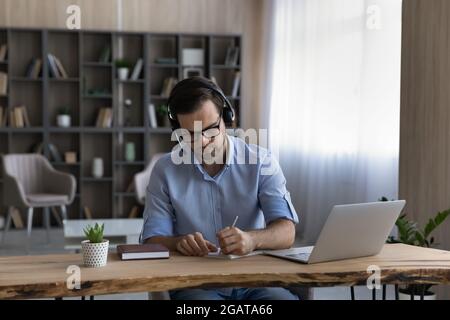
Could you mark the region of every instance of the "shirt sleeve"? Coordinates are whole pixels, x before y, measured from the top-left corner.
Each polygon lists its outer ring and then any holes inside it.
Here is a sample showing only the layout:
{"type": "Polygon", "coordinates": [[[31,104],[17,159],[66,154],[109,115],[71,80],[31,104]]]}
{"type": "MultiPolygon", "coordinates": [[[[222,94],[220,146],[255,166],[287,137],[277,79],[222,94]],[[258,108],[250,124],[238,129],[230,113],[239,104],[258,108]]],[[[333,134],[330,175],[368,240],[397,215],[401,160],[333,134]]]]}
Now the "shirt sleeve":
{"type": "Polygon", "coordinates": [[[140,242],[142,243],[147,239],[154,236],[173,236],[173,227],[175,220],[174,210],[172,206],[163,173],[164,166],[160,165],[156,164],[152,171],[146,193],[145,207],[143,216],[144,218],[143,226],[140,238],[140,242]]]}
{"type": "Polygon", "coordinates": [[[263,159],[259,172],[258,199],[261,209],[263,212],[266,224],[278,219],[287,219],[297,224],[299,221],[296,211],[292,203],[289,191],[286,188],[286,180],[280,167],[278,162],[269,151],[263,159]]]}

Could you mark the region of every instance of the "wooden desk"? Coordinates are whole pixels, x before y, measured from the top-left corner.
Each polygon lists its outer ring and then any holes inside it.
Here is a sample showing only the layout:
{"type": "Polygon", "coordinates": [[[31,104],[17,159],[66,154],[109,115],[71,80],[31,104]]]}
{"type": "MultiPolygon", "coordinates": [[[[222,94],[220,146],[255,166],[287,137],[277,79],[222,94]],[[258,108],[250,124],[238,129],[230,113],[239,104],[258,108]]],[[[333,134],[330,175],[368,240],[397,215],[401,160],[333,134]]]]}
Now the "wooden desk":
{"type": "Polygon", "coordinates": [[[365,285],[368,277],[367,266],[378,265],[381,269],[382,284],[416,283],[445,284],[450,282],[450,252],[446,251],[409,246],[401,244],[385,245],[380,255],[375,256],[309,265],[305,265],[267,256],[256,256],[233,260],[224,260],[195,257],[186,257],[174,254],[167,260],[120,261],[115,254],[109,255],[108,266],[96,269],[81,267],[81,290],[68,290],[65,281],[69,275],[65,272],[69,265],[82,265],[81,255],[76,254],[8,257],[0,257],[0,298],[6,299],[82,296],[130,292],[163,291],[179,288],[196,287],[255,286],[308,286],[365,285]]]}

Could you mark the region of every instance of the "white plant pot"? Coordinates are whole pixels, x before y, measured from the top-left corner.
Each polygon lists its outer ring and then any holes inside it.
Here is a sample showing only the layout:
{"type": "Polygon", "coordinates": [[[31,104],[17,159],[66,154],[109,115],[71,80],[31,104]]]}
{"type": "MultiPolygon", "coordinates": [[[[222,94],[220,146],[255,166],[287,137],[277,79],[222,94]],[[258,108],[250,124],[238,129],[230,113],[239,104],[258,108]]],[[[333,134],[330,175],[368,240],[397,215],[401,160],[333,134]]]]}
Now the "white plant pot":
{"type": "Polygon", "coordinates": [[[127,80],[128,78],[129,69],[127,68],[119,68],[117,69],[118,75],[119,80],[127,80]]]}
{"type": "Polygon", "coordinates": [[[58,127],[62,127],[66,128],[71,126],[71,116],[69,115],[58,115],[57,118],[57,125],[58,127]]]}
{"type": "Polygon", "coordinates": [[[101,267],[106,265],[107,261],[109,245],[109,240],[105,240],[100,243],[92,243],[88,240],[81,241],[82,250],[83,262],[86,267],[101,267]]]}
{"type": "MultiPolygon", "coordinates": [[[[399,293],[399,300],[411,300],[411,296],[412,295],[400,292],[399,293]]],[[[424,295],[424,300],[436,300],[436,294],[432,294],[434,295],[424,295]]],[[[416,300],[421,300],[421,296],[419,295],[414,295],[413,299],[416,300]]]]}

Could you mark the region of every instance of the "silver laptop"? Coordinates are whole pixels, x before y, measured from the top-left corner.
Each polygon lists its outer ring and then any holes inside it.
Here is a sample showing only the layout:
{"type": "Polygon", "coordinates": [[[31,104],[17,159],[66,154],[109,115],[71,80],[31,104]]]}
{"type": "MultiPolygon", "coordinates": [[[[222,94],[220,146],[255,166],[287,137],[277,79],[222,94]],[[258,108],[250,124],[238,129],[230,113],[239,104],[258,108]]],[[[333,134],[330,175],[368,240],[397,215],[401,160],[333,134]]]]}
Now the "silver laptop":
{"type": "Polygon", "coordinates": [[[404,200],[379,202],[344,205],[338,205],[334,206],[320,234],[315,246],[303,247],[281,250],[265,251],[265,254],[308,264],[329,261],[376,255],[380,252],[390,233],[405,204],[404,200]]]}

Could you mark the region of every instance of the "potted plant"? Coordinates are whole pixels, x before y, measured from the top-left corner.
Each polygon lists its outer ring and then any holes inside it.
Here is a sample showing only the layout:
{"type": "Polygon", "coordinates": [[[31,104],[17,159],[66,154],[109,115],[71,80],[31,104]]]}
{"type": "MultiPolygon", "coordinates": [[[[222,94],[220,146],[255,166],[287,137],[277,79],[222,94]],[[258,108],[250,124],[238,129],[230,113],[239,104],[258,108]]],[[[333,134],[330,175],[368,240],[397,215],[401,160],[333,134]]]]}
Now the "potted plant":
{"type": "Polygon", "coordinates": [[[82,249],[83,262],[86,267],[101,267],[106,265],[107,261],[108,252],[109,244],[109,240],[103,239],[104,227],[104,223],[101,226],[96,223],[94,227],[88,225],[84,230],[87,240],[81,241],[82,249]]]}
{"type": "Polygon", "coordinates": [[[120,60],[116,60],[115,65],[117,69],[118,75],[119,80],[126,80],[128,77],[129,70],[130,68],[130,64],[128,61],[121,59],[120,60]]]}
{"type": "MultiPolygon", "coordinates": [[[[402,243],[410,245],[425,247],[432,247],[434,243],[434,238],[432,234],[435,229],[445,221],[450,214],[450,209],[440,212],[438,212],[434,218],[430,218],[423,229],[420,228],[417,223],[408,219],[405,214],[400,215],[396,222],[396,226],[398,231],[398,237],[390,236],[387,242],[390,243],[402,243]]],[[[436,300],[436,294],[430,290],[432,286],[431,284],[421,285],[411,284],[399,289],[399,296],[400,300],[410,300],[412,293],[414,296],[414,300],[419,300],[423,291],[424,294],[424,300],[436,300]]],[[[388,201],[386,197],[382,197],[379,201],[388,201]]]]}
{"type": "Polygon", "coordinates": [[[71,126],[71,120],[70,111],[68,107],[66,106],[64,106],[60,108],[57,116],[57,126],[66,128],[71,126]]]}
{"type": "Polygon", "coordinates": [[[156,112],[157,122],[158,126],[163,127],[167,127],[169,126],[168,119],[167,106],[163,104],[157,107],[156,112]]]}

